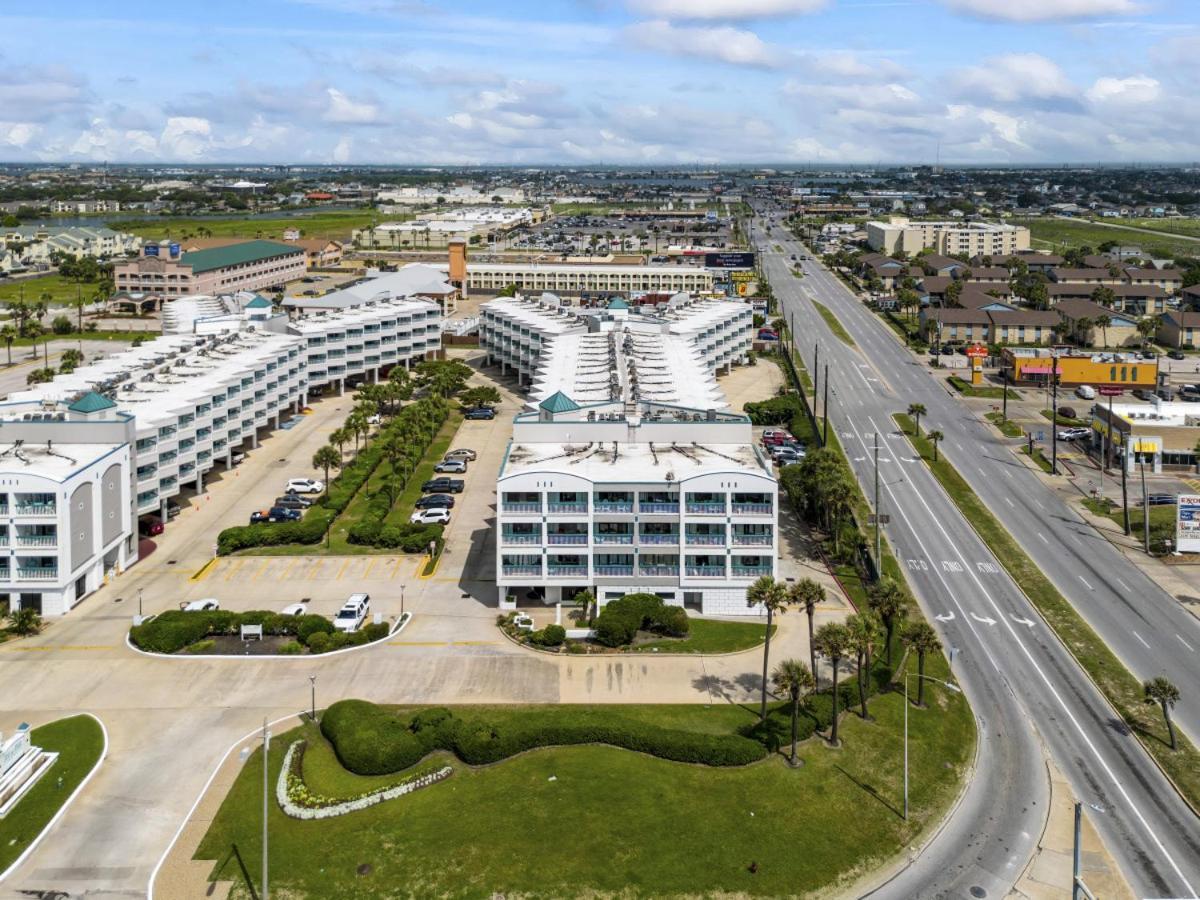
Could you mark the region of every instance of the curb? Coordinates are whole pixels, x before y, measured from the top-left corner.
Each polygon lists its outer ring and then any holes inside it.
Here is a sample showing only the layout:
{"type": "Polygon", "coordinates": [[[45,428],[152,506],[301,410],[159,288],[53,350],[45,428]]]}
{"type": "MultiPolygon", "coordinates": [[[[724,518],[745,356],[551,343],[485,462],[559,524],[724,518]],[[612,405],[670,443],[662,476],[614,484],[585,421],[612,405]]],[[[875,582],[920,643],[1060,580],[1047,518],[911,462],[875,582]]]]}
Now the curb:
{"type": "Polygon", "coordinates": [[[91,713],[81,713],[90,717],[100,726],[103,738],[103,746],[99,757],[93,766],[59,808],[39,833],[12,864],[0,874],[0,882],[4,881],[13,871],[20,867],[39,845],[43,839],[57,823],[67,810],[75,799],[92,779],[108,755],[109,747],[109,739],[107,729],[99,718],[91,713]]]}
{"type": "Polygon", "coordinates": [[[414,614],[406,611],[402,616],[398,618],[387,635],[373,642],[351,647],[346,647],[320,654],[267,654],[245,655],[197,654],[167,654],[143,650],[133,645],[128,631],[125,637],[126,646],[136,653],[149,657],[174,660],[237,660],[241,661],[252,660],[304,660],[310,662],[315,659],[333,657],[382,645],[389,639],[400,633],[411,621],[414,614]]]}

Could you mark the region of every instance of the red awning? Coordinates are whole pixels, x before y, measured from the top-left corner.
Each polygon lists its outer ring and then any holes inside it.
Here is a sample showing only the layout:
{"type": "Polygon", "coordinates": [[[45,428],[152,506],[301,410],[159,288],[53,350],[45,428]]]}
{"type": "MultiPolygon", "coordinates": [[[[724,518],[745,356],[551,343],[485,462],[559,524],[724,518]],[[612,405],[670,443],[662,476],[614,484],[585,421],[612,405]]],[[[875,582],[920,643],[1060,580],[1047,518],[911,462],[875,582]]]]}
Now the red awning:
{"type": "Polygon", "coordinates": [[[1034,374],[1048,375],[1052,373],[1052,367],[1044,367],[1022,366],[1020,370],[1021,375],[1034,374]]]}

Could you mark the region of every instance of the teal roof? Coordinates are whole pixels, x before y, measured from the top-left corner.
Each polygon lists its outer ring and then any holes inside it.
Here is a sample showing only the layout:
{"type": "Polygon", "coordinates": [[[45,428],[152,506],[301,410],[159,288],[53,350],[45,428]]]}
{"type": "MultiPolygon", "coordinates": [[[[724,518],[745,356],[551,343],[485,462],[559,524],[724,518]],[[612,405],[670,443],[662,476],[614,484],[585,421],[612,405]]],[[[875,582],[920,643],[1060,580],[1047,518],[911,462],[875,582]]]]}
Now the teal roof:
{"type": "Polygon", "coordinates": [[[559,390],[539,404],[540,409],[553,413],[558,413],[576,410],[580,408],[578,404],[559,390]]]}
{"type": "Polygon", "coordinates": [[[247,303],[245,309],[267,309],[272,308],[273,305],[271,301],[261,296],[256,294],[254,299],[247,303]]]}
{"type": "Polygon", "coordinates": [[[193,273],[200,273],[235,265],[250,263],[283,256],[303,255],[304,251],[302,247],[266,240],[254,240],[225,246],[188,252],[183,255],[182,262],[191,265],[193,273]]]}
{"type": "Polygon", "coordinates": [[[85,413],[93,413],[116,407],[115,403],[107,398],[95,392],[90,391],[84,395],[73,403],[67,408],[71,411],[85,413]]]}
{"type": "Polygon", "coordinates": [[[616,297],[611,299],[607,306],[607,309],[625,310],[629,309],[628,304],[623,299],[616,297]]]}

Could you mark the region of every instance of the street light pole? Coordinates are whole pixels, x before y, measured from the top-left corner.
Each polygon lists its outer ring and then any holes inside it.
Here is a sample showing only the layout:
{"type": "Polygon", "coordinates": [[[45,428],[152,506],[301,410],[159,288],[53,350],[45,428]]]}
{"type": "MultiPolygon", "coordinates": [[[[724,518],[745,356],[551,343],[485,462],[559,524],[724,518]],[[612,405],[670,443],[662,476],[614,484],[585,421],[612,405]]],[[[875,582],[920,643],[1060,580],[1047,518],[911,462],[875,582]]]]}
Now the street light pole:
{"type": "Polygon", "coordinates": [[[262,736],[263,772],[263,821],[262,874],[261,878],[262,900],[268,900],[268,838],[269,756],[269,734],[267,719],[264,715],[262,736]]]}
{"type": "Polygon", "coordinates": [[[311,673],[309,677],[311,689],[311,719],[314,723],[316,721],[315,712],[315,684],[317,676],[311,673]]]}
{"type": "Polygon", "coordinates": [[[139,620],[142,618],[143,612],[142,602],[143,598],[143,590],[140,586],[138,589],[138,612],[139,620]]]}
{"type": "Polygon", "coordinates": [[[1149,556],[1150,550],[1149,523],[1149,509],[1146,485],[1144,457],[1143,460],[1139,463],[1141,479],[1143,511],[1143,540],[1145,553],[1149,556]]]}
{"type": "Polygon", "coordinates": [[[875,431],[874,438],[874,498],[875,520],[875,564],[877,568],[877,574],[882,571],[881,566],[881,522],[880,493],[879,462],[879,434],[875,431]]]}
{"type": "Polygon", "coordinates": [[[907,822],[909,811],[909,763],[908,740],[908,717],[909,699],[908,688],[910,678],[923,679],[941,684],[948,689],[957,693],[961,693],[961,688],[954,684],[934,677],[917,673],[906,672],[904,681],[905,685],[904,692],[904,758],[903,773],[904,777],[903,818],[907,822]]]}
{"type": "Polygon", "coordinates": [[[402,583],[401,588],[401,618],[403,618],[405,610],[405,587],[402,583]]]}
{"type": "Polygon", "coordinates": [[[1052,458],[1051,475],[1057,475],[1057,434],[1058,430],[1057,415],[1057,377],[1058,373],[1057,366],[1057,350],[1052,355],[1052,385],[1051,389],[1052,393],[1052,458]]]}
{"type": "Polygon", "coordinates": [[[824,377],[823,421],[822,447],[828,446],[828,426],[829,422],[828,407],[829,383],[829,377],[828,364],[825,364],[824,377]]]}

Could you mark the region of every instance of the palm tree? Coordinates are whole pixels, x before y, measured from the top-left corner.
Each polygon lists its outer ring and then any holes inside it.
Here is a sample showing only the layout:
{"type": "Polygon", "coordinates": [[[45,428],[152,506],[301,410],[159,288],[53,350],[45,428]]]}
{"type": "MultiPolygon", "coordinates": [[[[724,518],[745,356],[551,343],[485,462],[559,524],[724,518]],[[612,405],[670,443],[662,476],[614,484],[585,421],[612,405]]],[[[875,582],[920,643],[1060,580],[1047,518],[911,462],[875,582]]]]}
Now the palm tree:
{"type": "Polygon", "coordinates": [[[1107,329],[1112,323],[1112,319],[1110,315],[1106,314],[1102,314],[1097,316],[1094,320],[1095,325],[1102,330],[1103,342],[1103,347],[1108,348],[1107,335],[1107,329]]]}
{"type": "Polygon", "coordinates": [[[789,603],[798,608],[802,606],[807,617],[810,649],[810,667],[814,680],[814,686],[817,680],[816,653],[814,642],[814,616],[816,606],[826,600],[826,590],[819,582],[809,578],[804,578],[789,587],[789,603]]]}
{"type": "Polygon", "coordinates": [[[885,652],[887,666],[891,667],[891,655],[894,632],[897,624],[904,619],[907,611],[906,599],[900,585],[893,579],[884,576],[879,582],[875,590],[868,597],[869,606],[884,624],[886,636],[885,652]]]}
{"type": "Polygon", "coordinates": [[[782,614],[788,606],[789,596],[786,584],[775,580],[773,577],[764,575],[756,580],[747,590],[747,607],[754,607],[760,605],[766,610],[767,618],[764,646],[763,673],[762,679],[760,720],[764,722],[767,714],[767,694],[770,638],[773,619],[776,612],[782,614]]]}
{"type": "Polygon", "coordinates": [[[22,607],[16,610],[8,612],[6,617],[9,621],[12,631],[18,635],[25,636],[35,634],[41,629],[42,623],[41,617],[37,610],[31,607],[22,607]]]}
{"type": "Polygon", "coordinates": [[[778,664],[772,675],[772,680],[777,690],[787,693],[791,702],[791,749],[789,763],[794,767],[799,764],[797,756],[798,732],[798,718],[800,705],[803,698],[812,691],[815,686],[814,676],[805,663],[794,659],[788,659],[778,664]]]}
{"type": "Polygon", "coordinates": [[[818,631],[815,637],[818,653],[830,661],[832,669],[832,712],[830,745],[838,746],[838,732],[839,698],[838,683],[840,662],[845,656],[850,644],[850,637],[846,626],[838,623],[826,623],[818,631]]]}
{"type": "Polygon", "coordinates": [[[324,470],[324,476],[325,489],[327,494],[330,486],[329,473],[331,468],[340,467],[342,460],[340,451],[329,445],[325,445],[319,448],[315,453],[312,459],[313,468],[320,468],[324,470]]]}
{"type": "Polygon", "coordinates": [[[914,420],[915,435],[920,437],[920,417],[927,412],[926,407],[921,403],[911,403],[908,407],[907,411],[909,416],[914,420]]]}
{"type": "Polygon", "coordinates": [[[340,458],[344,455],[344,446],[351,438],[349,431],[344,427],[333,430],[329,436],[329,443],[337,447],[340,458]]]}
{"type": "Polygon", "coordinates": [[[933,444],[933,460],[935,463],[938,459],[938,445],[940,441],[944,439],[944,434],[939,430],[930,430],[927,435],[927,439],[933,444]]]}
{"type": "Polygon", "coordinates": [[[913,621],[906,626],[902,635],[902,639],[909,649],[916,652],[918,657],[918,673],[917,706],[924,706],[923,697],[925,679],[924,674],[926,654],[939,652],[942,645],[934,629],[926,621],[913,621]]]}
{"type": "Polygon", "coordinates": [[[881,637],[879,622],[873,613],[868,611],[848,616],[845,623],[850,639],[850,648],[855,651],[862,719],[869,719],[868,706],[869,682],[872,664],[873,651],[881,637]]]}
{"type": "Polygon", "coordinates": [[[10,368],[12,365],[11,351],[12,345],[17,335],[16,329],[10,324],[5,324],[0,329],[0,339],[4,339],[8,357],[7,364],[10,368]]]}
{"type": "Polygon", "coordinates": [[[1150,336],[1157,332],[1159,325],[1159,316],[1148,316],[1139,320],[1136,327],[1139,334],[1142,338],[1142,344],[1143,350],[1149,341],[1150,336]]]}
{"type": "Polygon", "coordinates": [[[1177,740],[1170,712],[1180,698],[1179,690],[1167,677],[1159,676],[1144,682],[1143,687],[1145,699],[1148,704],[1159,703],[1169,734],[1170,746],[1173,751],[1177,749],[1177,740]]]}

